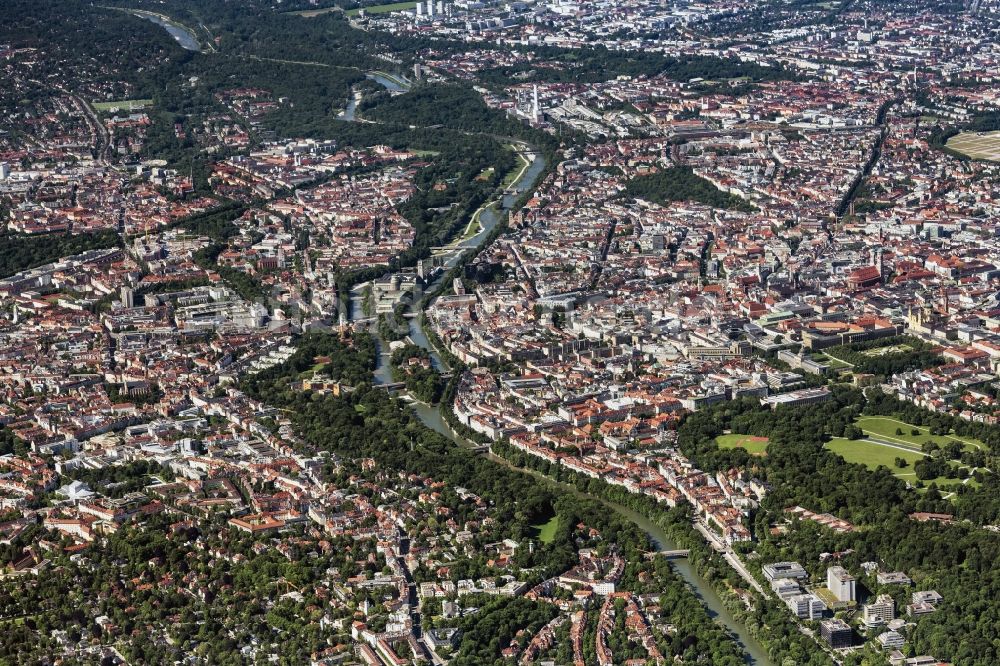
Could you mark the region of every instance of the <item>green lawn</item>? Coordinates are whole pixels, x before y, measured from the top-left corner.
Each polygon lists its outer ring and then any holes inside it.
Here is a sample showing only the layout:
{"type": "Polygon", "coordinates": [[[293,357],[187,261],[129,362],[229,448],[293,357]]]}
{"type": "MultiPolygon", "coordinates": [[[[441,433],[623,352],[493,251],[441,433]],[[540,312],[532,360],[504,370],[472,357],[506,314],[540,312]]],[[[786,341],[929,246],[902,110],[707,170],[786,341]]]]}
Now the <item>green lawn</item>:
{"type": "MultiPolygon", "coordinates": [[[[966,483],[970,486],[978,486],[978,482],[973,478],[969,478],[967,481],[963,479],[952,479],[945,477],[938,477],[934,479],[922,480],[924,490],[932,484],[936,484],[941,491],[945,493],[957,486],[966,483]]],[[[916,486],[917,482],[915,472],[902,470],[895,472],[896,476],[916,486]]]]}
{"type": "Polygon", "coordinates": [[[559,523],[559,518],[557,514],[544,523],[538,524],[532,526],[535,531],[536,531],[538,540],[544,544],[550,543],[554,540],[559,523]]]}
{"type": "MultiPolygon", "coordinates": [[[[528,160],[519,152],[516,152],[517,162],[515,166],[505,176],[500,186],[503,190],[512,185],[524,168],[530,164],[528,160]]],[[[514,150],[514,146],[508,146],[513,150],[514,150]]]]}
{"type": "Polygon", "coordinates": [[[735,448],[743,448],[752,455],[761,456],[765,456],[768,442],[768,438],[737,434],[725,434],[717,437],[716,442],[722,448],[730,449],[735,448]]]}
{"type": "Polygon", "coordinates": [[[815,361],[829,365],[831,369],[835,371],[838,370],[852,368],[853,366],[849,363],[825,354],[819,353],[821,354],[814,354],[813,358],[815,361]]]}
{"type": "MultiPolygon", "coordinates": [[[[363,8],[367,14],[391,13],[391,12],[411,10],[415,8],[417,3],[413,1],[411,2],[400,2],[388,4],[371,6],[363,8]]],[[[362,8],[356,8],[345,12],[349,16],[357,16],[362,8]]]]}
{"type": "MultiPolygon", "coordinates": [[[[848,462],[862,464],[873,470],[881,465],[890,469],[895,476],[915,486],[918,482],[913,467],[916,462],[925,457],[921,452],[905,450],[879,444],[868,439],[850,440],[842,438],[833,438],[825,445],[828,449],[838,454],[848,462]],[[908,465],[903,468],[897,468],[894,461],[897,457],[905,460],[908,465]]],[[[922,481],[925,488],[933,483],[943,490],[963,483],[963,479],[950,479],[945,476],[922,481]]],[[[976,485],[975,479],[970,479],[967,484],[976,485]]]]}
{"type": "Polygon", "coordinates": [[[300,373],[299,373],[298,377],[301,379],[311,378],[327,364],[322,362],[321,362],[315,364],[310,368],[300,373]]]}
{"type": "Polygon", "coordinates": [[[470,239],[479,233],[481,229],[481,225],[479,219],[483,211],[487,208],[481,208],[473,215],[461,238],[457,239],[456,244],[470,239]]]}
{"type": "Polygon", "coordinates": [[[864,464],[872,471],[882,464],[895,472],[912,472],[912,467],[914,463],[925,457],[922,453],[914,451],[907,451],[877,444],[865,439],[851,440],[840,438],[833,438],[825,445],[828,449],[840,455],[848,462],[864,464]],[[893,463],[897,457],[907,460],[908,466],[899,471],[893,463]]]}
{"type": "Polygon", "coordinates": [[[97,111],[107,112],[113,109],[132,111],[131,110],[144,108],[153,105],[153,99],[135,99],[133,100],[122,100],[107,102],[96,102],[92,103],[92,107],[97,111]]]}
{"type": "Polygon", "coordinates": [[[865,416],[858,419],[856,423],[865,433],[871,436],[875,436],[900,445],[920,449],[925,442],[934,442],[940,446],[944,446],[953,440],[962,442],[968,450],[983,448],[983,444],[974,440],[952,436],[931,435],[928,428],[909,424],[889,417],[871,416],[865,416]],[[914,429],[918,430],[920,434],[915,436],[911,434],[914,429]],[[896,434],[897,429],[901,430],[903,434],[896,434]]]}
{"type": "Polygon", "coordinates": [[[289,12],[290,14],[308,18],[311,18],[336,11],[343,11],[341,7],[337,6],[311,10],[306,10],[289,12]]]}

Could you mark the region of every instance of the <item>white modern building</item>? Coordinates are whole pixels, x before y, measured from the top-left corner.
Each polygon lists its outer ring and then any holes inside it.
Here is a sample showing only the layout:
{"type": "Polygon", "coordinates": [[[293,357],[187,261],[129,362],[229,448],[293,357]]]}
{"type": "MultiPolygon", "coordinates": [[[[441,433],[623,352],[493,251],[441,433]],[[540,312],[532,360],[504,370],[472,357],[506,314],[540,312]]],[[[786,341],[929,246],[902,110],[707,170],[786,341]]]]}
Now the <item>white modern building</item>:
{"type": "Polygon", "coordinates": [[[873,602],[864,606],[863,611],[863,621],[866,626],[881,626],[895,619],[895,604],[894,600],[890,595],[882,594],[877,597],[873,602]]]}
{"type": "Polygon", "coordinates": [[[843,602],[856,601],[856,579],[842,567],[838,566],[828,567],[827,574],[827,585],[830,591],[837,600],[843,602]]]}
{"type": "Polygon", "coordinates": [[[786,599],[786,603],[791,611],[799,618],[812,620],[821,618],[827,609],[826,605],[817,597],[812,594],[797,594],[786,599]]]}

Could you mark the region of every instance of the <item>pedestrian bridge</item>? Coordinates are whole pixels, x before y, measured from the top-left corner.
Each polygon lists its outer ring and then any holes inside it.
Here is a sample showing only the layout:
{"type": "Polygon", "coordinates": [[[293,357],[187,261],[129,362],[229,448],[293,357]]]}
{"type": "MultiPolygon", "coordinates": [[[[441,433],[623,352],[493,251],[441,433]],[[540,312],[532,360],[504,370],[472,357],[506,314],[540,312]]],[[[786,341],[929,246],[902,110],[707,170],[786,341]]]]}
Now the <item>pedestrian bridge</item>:
{"type": "MultiPolygon", "coordinates": [[[[405,389],[405,382],[389,382],[385,383],[375,384],[379,387],[391,392],[405,389]]],[[[450,372],[449,372],[439,374],[440,379],[445,380],[450,380],[454,374],[450,372]]]]}

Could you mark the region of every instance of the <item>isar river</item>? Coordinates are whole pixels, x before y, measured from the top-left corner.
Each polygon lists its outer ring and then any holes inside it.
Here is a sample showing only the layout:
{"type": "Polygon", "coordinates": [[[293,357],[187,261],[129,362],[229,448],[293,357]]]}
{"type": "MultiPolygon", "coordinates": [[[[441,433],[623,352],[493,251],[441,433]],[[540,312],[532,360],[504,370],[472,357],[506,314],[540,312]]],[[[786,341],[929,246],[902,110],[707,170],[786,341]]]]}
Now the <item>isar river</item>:
{"type": "Polygon", "coordinates": [[[201,47],[197,38],[193,32],[185,27],[170,21],[160,15],[149,12],[136,10],[132,12],[134,15],[157,24],[164,28],[178,43],[183,48],[190,51],[200,51],[201,47]]]}
{"type": "MultiPolygon", "coordinates": [[[[729,630],[744,648],[747,654],[746,663],[755,666],[775,666],[763,647],[728,610],[709,582],[699,575],[685,559],[672,560],[675,570],[692,588],[711,616],[729,630]]],[[[496,205],[483,209],[480,214],[481,231],[460,243],[445,261],[446,271],[456,264],[465,250],[477,247],[512,208],[521,192],[534,187],[547,166],[542,156],[538,154],[514,183],[509,193],[504,195],[496,205]]],[[[587,496],[600,501],[645,531],[657,550],[672,550],[677,548],[663,529],[637,511],[616,503],[587,496]]],[[[425,425],[463,446],[474,446],[453,430],[442,417],[440,410],[418,401],[411,401],[411,407],[425,425]]],[[[448,370],[447,366],[430,343],[419,324],[416,317],[409,319],[409,338],[415,344],[429,350],[433,365],[440,370],[448,370]]],[[[390,354],[388,346],[378,335],[373,326],[371,332],[376,338],[379,350],[378,365],[374,374],[377,383],[389,383],[393,382],[388,361],[390,354]]],[[[366,317],[362,310],[362,293],[359,288],[352,296],[350,307],[350,320],[360,320],[366,317]]],[[[530,470],[521,470],[556,484],[566,492],[581,496],[585,495],[574,487],[556,482],[530,470]]],[[[510,466],[503,458],[487,453],[496,462],[510,466]]],[[[426,288],[430,292],[443,280],[443,276],[426,288]]]]}
{"type": "MultiPolygon", "coordinates": [[[[747,652],[747,664],[754,666],[774,666],[763,648],[729,612],[708,582],[693,570],[690,564],[682,559],[671,562],[680,575],[693,589],[711,615],[734,635],[747,652]]],[[[444,261],[444,273],[457,264],[464,252],[481,244],[490,232],[513,207],[520,193],[535,186],[546,165],[541,155],[535,155],[508,192],[495,205],[484,208],[479,214],[480,232],[455,245],[444,261]]],[[[657,550],[671,550],[677,547],[663,530],[643,515],[627,507],[594,497],[645,531],[657,550]]],[[[443,419],[439,410],[414,400],[410,405],[424,424],[462,446],[472,446],[469,442],[453,431],[443,419]]],[[[200,51],[200,44],[193,32],[158,15],[147,12],[133,12],[138,16],[162,26],[185,50],[200,51]]],[[[428,350],[437,369],[447,369],[445,364],[430,344],[419,325],[418,319],[410,319],[410,338],[412,342],[428,350]]],[[[392,381],[388,360],[389,354],[388,347],[372,328],[380,349],[375,378],[378,383],[388,383],[392,381]]],[[[405,80],[391,78],[380,72],[372,72],[367,75],[387,89],[401,92],[406,91],[405,80]]],[[[350,305],[351,320],[365,319],[361,309],[361,292],[356,290],[350,305]]],[[[345,120],[355,121],[355,109],[358,101],[355,97],[349,103],[341,117],[345,120]]],[[[582,496],[581,492],[574,487],[547,479],[551,483],[555,483],[566,492],[582,496]]],[[[486,454],[500,464],[508,464],[505,460],[491,454],[486,454]]],[[[428,292],[438,286],[436,282],[428,286],[428,292]]],[[[544,478],[538,473],[522,470],[544,478]]]]}

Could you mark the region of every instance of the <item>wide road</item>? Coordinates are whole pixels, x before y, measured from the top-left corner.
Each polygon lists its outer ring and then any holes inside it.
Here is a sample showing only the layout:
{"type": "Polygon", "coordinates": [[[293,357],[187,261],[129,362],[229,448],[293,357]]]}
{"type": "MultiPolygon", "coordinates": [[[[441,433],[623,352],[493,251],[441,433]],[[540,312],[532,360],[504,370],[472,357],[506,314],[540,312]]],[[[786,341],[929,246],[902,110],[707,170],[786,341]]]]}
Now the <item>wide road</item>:
{"type": "Polygon", "coordinates": [[[765,590],[753,576],[745,566],[739,556],[700,518],[692,522],[694,526],[717,552],[721,553],[725,559],[732,567],[748,584],[765,597],[770,597],[769,592],[765,590]]]}

